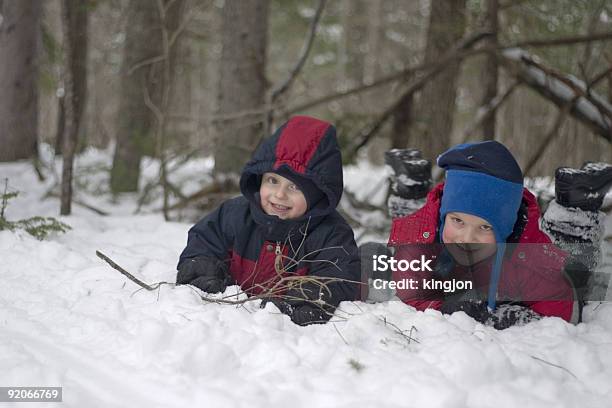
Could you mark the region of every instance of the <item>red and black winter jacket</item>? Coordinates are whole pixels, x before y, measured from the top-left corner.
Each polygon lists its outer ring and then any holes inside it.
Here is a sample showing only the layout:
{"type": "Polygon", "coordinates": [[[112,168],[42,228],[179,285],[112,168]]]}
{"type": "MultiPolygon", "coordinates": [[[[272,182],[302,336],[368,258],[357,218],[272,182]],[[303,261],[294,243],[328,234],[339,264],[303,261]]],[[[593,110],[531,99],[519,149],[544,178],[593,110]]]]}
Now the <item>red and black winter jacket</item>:
{"type": "MultiPolygon", "coordinates": [[[[292,118],[261,144],[243,170],[240,182],[242,196],[226,201],[217,209],[205,217],[189,230],[187,246],[181,254],[178,266],[187,260],[202,256],[228,261],[232,279],[250,294],[260,294],[263,288],[274,284],[278,277],[274,264],[279,250],[283,255],[284,270],[289,274],[342,279],[358,283],[360,276],[360,263],[352,229],[336,210],[343,191],[342,162],[334,127],[326,122],[304,116],[297,116],[292,118]],[[286,220],[266,214],[260,206],[259,189],[263,173],[277,170],[283,166],[294,173],[312,180],[325,196],[315,207],[310,209],[301,218],[286,220]]],[[[341,301],[357,299],[357,283],[343,282],[328,283],[332,298],[327,303],[337,306],[341,301]]]]}
{"type": "MultiPolygon", "coordinates": [[[[506,251],[497,292],[497,300],[511,299],[522,303],[540,315],[561,317],[567,321],[577,321],[578,307],[572,286],[564,273],[567,254],[553,245],[548,236],[539,229],[540,211],[535,197],[528,190],[523,189],[522,207],[525,211],[519,230],[514,232],[512,251],[506,251]]],[[[388,245],[397,248],[395,258],[400,259],[414,258],[415,252],[423,248],[441,248],[428,244],[436,244],[439,234],[439,210],[444,184],[440,184],[428,194],[426,204],[418,211],[405,217],[398,218],[393,221],[388,245]]],[[[489,284],[492,266],[492,260],[480,262],[471,268],[457,266],[443,279],[471,280],[476,288],[487,289],[489,284]]],[[[420,310],[428,308],[440,309],[444,300],[444,294],[439,291],[428,291],[419,286],[418,290],[398,290],[397,296],[408,304],[420,310]]],[[[434,277],[435,273],[411,272],[394,273],[393,280],[414,278],[419,281],[434,277]]]]}

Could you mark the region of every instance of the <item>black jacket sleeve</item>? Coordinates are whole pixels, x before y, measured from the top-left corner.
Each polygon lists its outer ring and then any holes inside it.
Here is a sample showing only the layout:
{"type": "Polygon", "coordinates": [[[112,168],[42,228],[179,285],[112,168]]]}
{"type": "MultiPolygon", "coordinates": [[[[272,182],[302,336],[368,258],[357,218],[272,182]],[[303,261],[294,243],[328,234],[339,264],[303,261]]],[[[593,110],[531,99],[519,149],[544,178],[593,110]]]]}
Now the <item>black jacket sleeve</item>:
{"type": "Polygon", "coordinates": [[[341,281],[332,281],[322,280],[326,285],[320,289],[330,291],[324,297],[331,306],[336,307],[341,301],[356,300],[359,292],[360,270],[360,260],[352,229],[338,214],[339,221],[334,222],[332,227],[325,228],[323,236],[319,236],[307,246],[307,252],[304,259],[309,268],[309,276],[338,279],[341,281]]]}
{"type": "Polygon", "coordinates": [[[187,260],[199,257],[204,257],[216,259],[220,261],[226,260],[228,256],[228,251],[232,248],[235,234],[231,220],[236,218],[240,211],[236,211],[240,204],[237,198],[225,202],[218,208],[209,214],[192,227],[189,231],[187,244],[180,257],[177,269],[187,260]],[[232,213],[232,217],[228,216],[232,213]]]}

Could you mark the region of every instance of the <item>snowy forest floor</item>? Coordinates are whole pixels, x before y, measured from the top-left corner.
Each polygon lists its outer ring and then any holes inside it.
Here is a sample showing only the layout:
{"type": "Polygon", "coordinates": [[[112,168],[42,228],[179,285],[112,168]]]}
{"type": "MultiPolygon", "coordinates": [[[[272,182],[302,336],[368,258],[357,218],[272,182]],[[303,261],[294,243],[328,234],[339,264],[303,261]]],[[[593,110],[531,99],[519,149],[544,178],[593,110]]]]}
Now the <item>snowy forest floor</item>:
{"type": "MultiPolygon", "coordinates": [[[[584,324],[571,325],[556,317],[501,331],[476,323],[462,312],[449,316],[430,310],[420,313],[398,301],[375,304],[344,302],[330,324],[298,327],[272,305],[260,310],[258,300],[238,307],[202,302],[194,288],[167,285],[154,292],[143,291],[94,255],[99,249],[145,282],[174,281],[177,258],[183,248],[190,223],[168,222],[150,210],[161,207],[159,201],[146,204],[141,213],[135,215],[136,195],[113,202],[107,190],[110,152],[90,150],[77,158],[77,198],[111,213],[104,217],[75,204],[72,216],[59,218],[73,229],[40,242],[25,232],[0,231],[0,386],[63,386],[63,403],[56,406],[79,407],[183,407],[188,406],[261,407],[401,407],[609,407],[612,400],[612,302],[592,302],[586,307],[584,324]]],[[[43,197],[55,182],[52,176],[40,183],[29,162],[0,164],[0,179],[8,178],[11,191],[20,191],[20,196],[10,201],[5,217],[14,220],[38,215],[58,217],[59,199],[43,197]]],[[[359,198],[370,196],[384,200],[384,192],[372,190],[384,177],[384,170],[364,163],[345,169],[346,186],[359,198]]],[[[173,180],[189,193],[208,181],[211,160],[195,160],[174,173],[173,180]]],[[[612,220],[607,216],[606,266],[610,268],[612,220]]],[[[156,162],[143,163],[144,179],[153,179],[157,173],[156,162]]],[[[235,293],[238,287],[229,287],[225,294],[235,293]]],[[[53,162],[47,149],[44,161],[53,162]]]]}

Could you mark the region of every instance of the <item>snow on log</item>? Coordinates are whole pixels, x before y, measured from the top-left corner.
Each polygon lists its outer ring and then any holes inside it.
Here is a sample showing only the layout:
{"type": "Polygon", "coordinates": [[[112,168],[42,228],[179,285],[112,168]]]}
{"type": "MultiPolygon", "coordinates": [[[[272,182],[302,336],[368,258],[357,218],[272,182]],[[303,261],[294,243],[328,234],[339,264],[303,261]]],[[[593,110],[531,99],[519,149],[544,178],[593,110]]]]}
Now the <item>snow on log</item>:
{"type": "Polygon", "coordinates": [[[522,81],[541,95],[561,108],[569,104],[573,104],[570,110],[570,114],[586,125],[597,134],[612,142],[612,105],[592,90],[582,81],[571,75],[561,73],[544,65],[525,50],[518,48],[504,49],[500,54],[500,61],[505,68],[522,81]]]}

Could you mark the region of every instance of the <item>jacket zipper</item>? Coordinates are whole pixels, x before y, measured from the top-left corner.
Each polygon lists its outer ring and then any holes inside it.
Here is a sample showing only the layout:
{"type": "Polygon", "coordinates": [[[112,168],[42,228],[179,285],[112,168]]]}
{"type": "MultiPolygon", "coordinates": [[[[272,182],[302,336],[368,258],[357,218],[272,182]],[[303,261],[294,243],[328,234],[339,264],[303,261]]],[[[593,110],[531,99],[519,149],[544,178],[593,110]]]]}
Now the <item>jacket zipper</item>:
{"type": "Polygon", "coordinates": [[[277,274],[282,274],[285,272],[282,260],[282,256],[281,245],[280,241],[276,242],[275,254],[275,258],[274,267],[277,274]]]}

